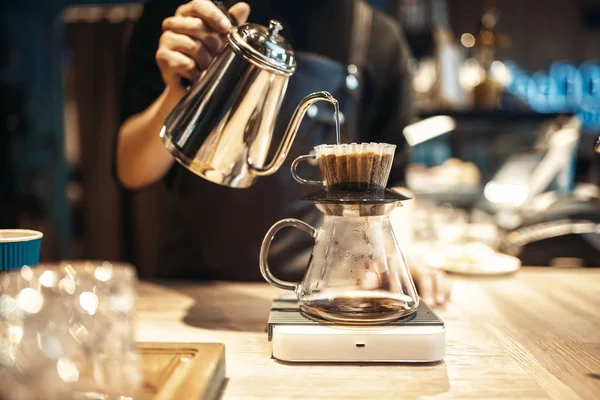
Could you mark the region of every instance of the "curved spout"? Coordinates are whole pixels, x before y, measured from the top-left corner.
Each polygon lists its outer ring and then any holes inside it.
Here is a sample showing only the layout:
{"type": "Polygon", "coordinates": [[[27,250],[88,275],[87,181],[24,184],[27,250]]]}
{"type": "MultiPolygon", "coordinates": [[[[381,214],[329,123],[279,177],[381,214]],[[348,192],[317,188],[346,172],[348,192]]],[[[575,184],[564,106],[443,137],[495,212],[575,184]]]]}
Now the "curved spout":
{"type": "Polygon", "coordinates": [[[282,140],[272,160],[263,169],[252,164],[251,160],[247,161],[254,174],[258,176],[264,176],[271,175],[279,169],[285,160],[288,154],[304,116],[309,107],[315,103],[321,101],[327,101],[337,107],[338,102],[328,91],[320,91],[308,95],[301,101],[295,110],[293,115],[288,125],[282,140]]]}

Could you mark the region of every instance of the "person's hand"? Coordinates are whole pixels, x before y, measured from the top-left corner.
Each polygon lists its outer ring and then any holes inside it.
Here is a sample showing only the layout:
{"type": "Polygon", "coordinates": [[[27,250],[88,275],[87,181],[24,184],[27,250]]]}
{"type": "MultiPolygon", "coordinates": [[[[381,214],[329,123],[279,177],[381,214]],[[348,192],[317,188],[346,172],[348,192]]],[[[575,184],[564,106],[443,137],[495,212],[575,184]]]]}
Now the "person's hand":
{"type": "MultiPolygon", "coordinates": [[[[181,78],[185,78],[193,82],[199,78],[201,71],[205,70],[215,56],[225,43],[226,35],[232,27],[231,23],[219,8],[209,0],[193,0],[178,7],[174,16],[165,19],[162,24],[163,31],[155,57],[164,82],[166,86],[180,88],[181,78]]],[[[245,23],[250,12],[250,8],[248,4],[240,2],[230,8],[229,12],[239,24],[245,23]]]]}
{"type": "Polygon", "coordinates": [[[451,290],[451,284],[445,273],[445,272],[425,267],[411,267],[410,270],[412,277],[417,287],[418,292],[421,298],[427,305],[431,306],[442,305],[449,299],[451,290]]]}

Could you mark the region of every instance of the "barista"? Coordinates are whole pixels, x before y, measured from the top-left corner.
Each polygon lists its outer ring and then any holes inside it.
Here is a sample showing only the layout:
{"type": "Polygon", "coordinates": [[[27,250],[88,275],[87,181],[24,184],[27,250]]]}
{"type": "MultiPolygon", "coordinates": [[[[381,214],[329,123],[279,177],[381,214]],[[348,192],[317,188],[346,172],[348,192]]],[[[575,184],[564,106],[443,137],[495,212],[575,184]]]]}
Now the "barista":
{"type": "MultiPolygon", "coordinates": [[[[285,163],[273,176],[259,178],[249,189],[233,189],[216,185],[196,176],[177,164],[163,146],[159,132],[166,117],[187,90],[181,85],[182,79],[196,81],[226,41],[226,34],[233,26],[211,1],[148,0],[133,32],[129,48],[129,65],[122,98],[122,123],[116,142],[116,171],[119,181],[130,190],[141,189],[161,180],[165,181],[172,196],[168,232],[162,251],[161,261],[163,277],[215,280],[261,281],[258,265],[258,254],[263,236],[275,220],[291,217],[300,219],[319,227],[320,214],[310,202],[298,200],[307,188],[294,182],[289,171],[289,164],[296,156],[308,153],[315,144],[334,143],[335,136],[332,118],[319,118],[303,123],[285,163]]],[[[293,109],[306,94],[325,89],[339,100],[345,121],[342,127],[342,141],[347,142],[369,141],[395,143],[399,150],[395,158],[400,164],[395,167],[389,182],[395,183],[402,179],[403,144],[402,129],[411,119],[411,82],[408,67],[409,51],[398,25],[392,19],[367,7],[368,13],[353,0],[257,0],[251,2],[252,14],[247,3],[228,4],[230,12],[240,25],[248,20],[267,26],[269,19],[278,19],[284,26],[283,34],[297,52],[297,70],[290,80],[274,133],[282,134],[293,109]],[[358,85],[347,85],[348,71],[359,71],[358,85]]],[[[298,281],[305,270],[313,241],[309,236],[296,230],[290,230],[271,246],[270,264],[279,278],[298,281]]],[[[450,290],[444,274],[413,266],[411,271],[423,298],[431,304],[444,303],[450,290]]]]}

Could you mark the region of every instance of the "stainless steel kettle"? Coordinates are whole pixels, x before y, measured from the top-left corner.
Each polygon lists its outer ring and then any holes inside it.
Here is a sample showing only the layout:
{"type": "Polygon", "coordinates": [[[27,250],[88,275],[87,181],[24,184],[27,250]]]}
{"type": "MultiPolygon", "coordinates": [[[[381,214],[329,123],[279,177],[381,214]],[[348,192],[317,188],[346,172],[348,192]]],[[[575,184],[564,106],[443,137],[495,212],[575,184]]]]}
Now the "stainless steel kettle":
{"type": "Polygon", "coordinates": [[[257,177],[273,174],[284,162],[306,111],[313,103],[324,100],[337,106],[337,101],[327,92],[316,92],[305,97],[297,107],[276,152],[271,160],[267,160],[276,120],[287,86],[289,78],[295,72],[296,63],[293,49],[279,33],[283,27],[277,20],[271,20],[268,28],[254,23],[248,23],[232,29],[227,37],[227,42],[199,80],[193,85],[167,118],[160,133],[163,143],[178,162],[196,174],[212,182],[234,188],[248,188],[257,177]]]}

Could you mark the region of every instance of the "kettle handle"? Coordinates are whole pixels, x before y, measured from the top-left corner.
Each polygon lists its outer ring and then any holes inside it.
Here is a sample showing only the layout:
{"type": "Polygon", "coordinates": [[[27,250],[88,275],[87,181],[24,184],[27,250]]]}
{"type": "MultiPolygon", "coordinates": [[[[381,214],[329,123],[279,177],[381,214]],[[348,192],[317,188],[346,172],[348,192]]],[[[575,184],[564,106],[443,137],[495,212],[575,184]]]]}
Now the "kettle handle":
{"type": "MultiPolygon", "coordinates": [[[[228,10],[224,3],[218,0],[211,0],[212,3],[225,15],[232,25],[234,27],[238,27],[239,25],[237,21],[228,10]]],[[[180,85],[187,90],[190,89],[194,82],[182,77],[180,80],[180,85]]]]}
{"type": "Polygon", "coordinates": [[[218,8],[225,15],[232,25],[233,27],[237,27],[238,25],[237,21],[229,12],[227,8],[223,2],[218,0],[212,0],[212,3],[218,8]]]}
{"type": "Polygon", "coordinates": [[[311,105],[319,101],[326,101],[336,105],[337,101],[328,91],[320,91],[308,95],[304,97],[295,110],[293,115],[288,125],[282,140],[272,160],[264,167],[259,167],[253,164],[252,160],[248,157],[247,162],[252,173],[257,176],[266,176],[271,175],[279,169],[285,160],[288,154],[304,116],[311,105]]]}
{"type": "Polygon", "coordinates": [[[296,291],[299,283],[295,283],[281,280],[275,277],[270,271],[268,263],[268,256],[271,244],[276,234],[282,229],[288,227],[292,227],[300,229],[310,234],[315,239],[318,231],[310,225],[298,219],[288,218],[276,222],[269,230],[265,236],[261,245],[259,261],[260,269],[262,275],[265,280],[272,285],[280,289],[296,291]]]}

